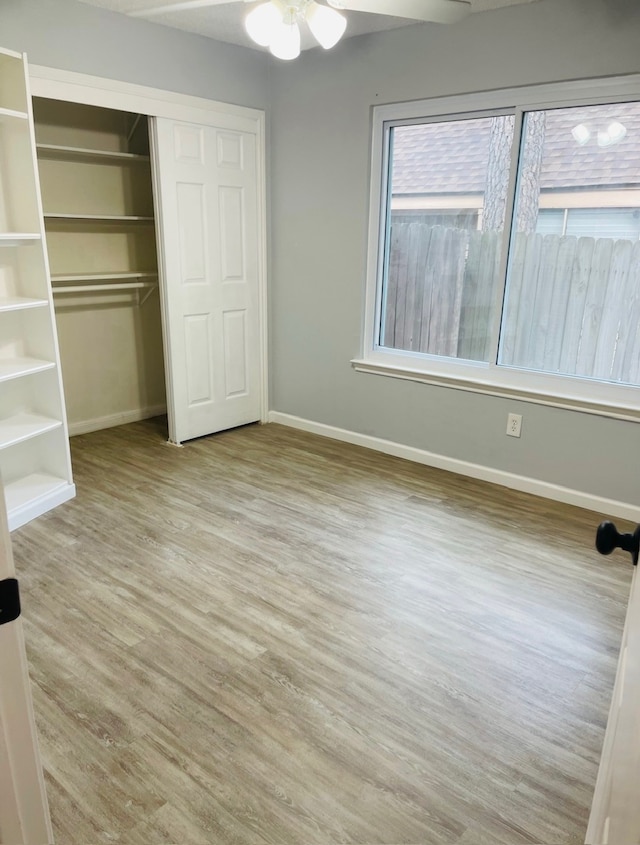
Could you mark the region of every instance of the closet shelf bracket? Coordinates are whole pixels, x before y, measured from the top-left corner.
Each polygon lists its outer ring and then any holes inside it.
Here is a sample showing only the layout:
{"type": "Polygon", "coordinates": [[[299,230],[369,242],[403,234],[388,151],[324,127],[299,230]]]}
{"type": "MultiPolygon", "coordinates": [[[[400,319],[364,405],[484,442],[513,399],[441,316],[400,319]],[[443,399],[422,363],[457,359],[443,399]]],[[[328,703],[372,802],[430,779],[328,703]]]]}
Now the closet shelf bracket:
{"type": "Polygon", "coordinates": [[[127,136],[127,143],[130,143],[133,136],[140,122],[142,115],[138,114],[135,119],[129,132],[127,136]]]}
{"type": "Polygon", "coordinates": [[[154,291],[158,289],[158,285],[150,283],[146,285],[147,290],[144,294],[140,288],[137,293],[139,307],[143,306],[145,303],[154,292],[154,291]]]}

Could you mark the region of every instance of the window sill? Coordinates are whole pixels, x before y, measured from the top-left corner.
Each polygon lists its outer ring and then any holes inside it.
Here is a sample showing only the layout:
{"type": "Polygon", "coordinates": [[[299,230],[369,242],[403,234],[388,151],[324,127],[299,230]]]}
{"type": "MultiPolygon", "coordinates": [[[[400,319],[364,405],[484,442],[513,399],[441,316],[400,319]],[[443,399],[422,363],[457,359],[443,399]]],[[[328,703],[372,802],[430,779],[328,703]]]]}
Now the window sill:
{"type": "Polygon", "coordinates": [[[442,374],[383,361],[377,361],[362,359],[352,359],[351,364],[355,371],[413,381],[441,387],[511,399],[584,413],[633,422],[640,422],[640,407],[602,401],[543,390],[523,388],[476,378],[458,377],[449,373],[442,374]]]}

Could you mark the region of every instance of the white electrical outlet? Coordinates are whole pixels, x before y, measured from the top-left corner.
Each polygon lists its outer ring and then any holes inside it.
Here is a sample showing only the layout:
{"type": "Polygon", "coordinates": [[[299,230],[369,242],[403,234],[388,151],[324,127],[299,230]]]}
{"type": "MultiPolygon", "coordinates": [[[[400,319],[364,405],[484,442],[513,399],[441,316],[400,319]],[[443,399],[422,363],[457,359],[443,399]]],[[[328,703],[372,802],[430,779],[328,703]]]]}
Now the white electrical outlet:
{"type": "Polygon", "coordinates": [[[521,437],[522,415],[513,413],[509,413],[508,416],[506,434],[513,437],[521,437]]]}

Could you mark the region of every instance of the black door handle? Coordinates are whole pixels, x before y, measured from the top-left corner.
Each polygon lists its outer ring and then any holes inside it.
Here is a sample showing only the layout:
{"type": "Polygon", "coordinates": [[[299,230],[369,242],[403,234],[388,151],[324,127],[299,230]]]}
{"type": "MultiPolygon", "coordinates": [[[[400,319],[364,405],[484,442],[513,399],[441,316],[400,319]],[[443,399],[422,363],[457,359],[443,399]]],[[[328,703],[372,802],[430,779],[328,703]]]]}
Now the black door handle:
{"type": "Polygon", "coordinates": [[[18,618],[21,612],[18,582],[16,578],[9,578],[0,581],[0,625],[8,623],[18,618]]]}
{"type": "Polygon", "coordinates": [[[599,552],[604,555],[611,554],[615,548],[620,548],[631,553],[632,557],[632,561],[634,565],[638,564],[640,545],[640,524],[636,529],[634,533],[619,533],[614,523],[607,521],[603,521],[597,529],[596,538],[596,547],[599,552]]]}

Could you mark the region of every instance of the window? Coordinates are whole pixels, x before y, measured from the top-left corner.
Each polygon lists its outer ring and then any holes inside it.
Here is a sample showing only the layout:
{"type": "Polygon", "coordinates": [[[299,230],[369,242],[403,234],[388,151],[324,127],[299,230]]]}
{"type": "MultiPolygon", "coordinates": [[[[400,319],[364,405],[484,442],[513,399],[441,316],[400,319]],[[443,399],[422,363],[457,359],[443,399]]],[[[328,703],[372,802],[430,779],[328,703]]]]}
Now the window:
{"type": "Polygon", "coordinates": [[[482,267],[487,280],[496,278],[497,245],[504,226],[511,139],[514,131],[514,116],[495,116],[389,128],[390,169],[389,176],[390,208],[386,219],[387,229],[382,295],[380,342],[383,347],[451,357],[488,361],[491,326],[491,282],[481,294],[487,301],[471,300],[472,279],[482,267]],[[406,206],[412,207],[413,218],[407,215],[406,206]]]}
{"type": "Polygon", "coordinates": [[[640,419],[640,130],[640,79],[636,78],[591,84],[588,90],[574,83],[375,109],[373,161],[381,167],[373,181],[366,338],[363,358],[354,362],[357,369],[372,369],[472,389],[520,395],[640,419]]]}

